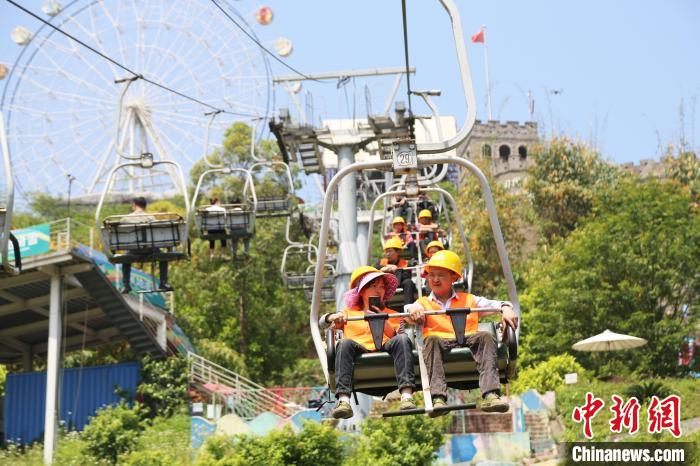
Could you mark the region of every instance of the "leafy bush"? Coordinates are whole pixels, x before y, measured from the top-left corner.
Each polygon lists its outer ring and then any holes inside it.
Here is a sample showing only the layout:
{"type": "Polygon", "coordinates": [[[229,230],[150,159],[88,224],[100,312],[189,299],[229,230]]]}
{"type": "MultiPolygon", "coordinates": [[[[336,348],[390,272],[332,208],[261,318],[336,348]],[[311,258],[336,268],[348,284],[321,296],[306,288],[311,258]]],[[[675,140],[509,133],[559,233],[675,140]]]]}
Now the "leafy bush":
{"type": "Polygon", "coordinates": [[[438,451],[444,442],[444,432],[447,424],[451,418],[447,416],[435,420],[424,416],[403,416],[398,418],[376,419],[369,419],[365,421],[362,430],[362,434],[357,440],[357,444],[348,464],[354,466],[417,466],[430,465],[437,456],[438,451]]]}
{"type": "Polygon", "coordinates": [[[301,431],[297,434],[288,426],[281,430],[274,431],[263,437],[248,435],[229,437],[217,435],[208,438],[197,458],[196,465],[237,466],[284,466],[288,465],[305,466],[341,466],[344,456],[344,444],[338,431],[332,427],[311,422],[306,422],[301,431]]]}
{"type": "Polygon", "coordinates": [[[147,356],[142,361],[141,375],[142,379],[137,389],[137,394],[146,411],[141,412],[147,417],[161,416],[166,417],[172,416],[184,403],[187,391],[188,376],[186,359],[179,357],[173,357],[162,360],[154,360],[147,356]]]}
{"type": "Polygon", "coordinates": [[[582,366],[578,363],[574,357],[568,354],[564,354],[557,356],[553,356],[545,361],[534,366],[525,369],[520,372],[518,377],[511,386],[513,393],[521,393],[530,389],[534,389],[543,394],[550,390],[555,390],[564,384],[564,374],[576,372],[581,377],[585,372],[582,366]]]}
{"type": "Polygon", "coordinates": [[[187,465],[191,464],[190,433],[190,416],[181,412],[169,418],[155,417],[140,435],[137,446],[127,455],[120,457],[120,463],[135,466],[164,466],[187,465]]]}
{"type": "Polygon", "coordinates": [[[143,428],[138,406],[132,408],[123,403],[116,406],[110,406],[99,410],[82,432],[82,437],[86,444],[88,450],[94,457],[116,463],[119,456],[134,449],[138,441],[139,435],[143,428]]]}

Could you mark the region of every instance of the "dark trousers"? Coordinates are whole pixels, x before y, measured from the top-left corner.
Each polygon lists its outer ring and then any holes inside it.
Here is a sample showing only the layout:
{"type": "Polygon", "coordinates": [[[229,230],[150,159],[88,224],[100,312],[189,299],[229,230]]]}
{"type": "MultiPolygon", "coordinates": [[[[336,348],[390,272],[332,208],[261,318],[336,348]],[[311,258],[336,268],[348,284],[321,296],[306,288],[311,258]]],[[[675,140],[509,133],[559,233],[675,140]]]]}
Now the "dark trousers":
{"type": "MultiPolygon", "coordinates": [[[[132,265],[129,263],[124,263],[122,266],[122,283],[124,287],[130,286],[130,282],[132,265]]],[[[160,283],[161,288],[167,283],[168,273],[168,262],[164,261],[159,261],[160,283]]]]}
{"type": "Polygon", "coordinates": [[[414,303],[416,299],[417,290],[415,284],[409,277],[399,283],[399,287],[403,288],[404,304],[405,305],[414,303]]]}
{"type": "MultiPolygon", "coordinates": [[[[491,333],[480,331],[466,336],[463,346],[471,349],[479,374],[479,386],[483,395],[494,390],[500,392],[500,384],[497,363],[497,342],[491,333]]],[[[424,357],[428,373],[431,393],[433,397],[438,396],[446,398],[447,388],[444,366],[445,356],[449,350],[460,346],[456,340],[448,340],[435,336],[428,336],[424,342],[424,357]]]]}
{"type": "MultiPolygon", "coordinates": [[[[412,345],[410,339],[407,334],[400,333],[396,335],[385,343],[380,349],[389,353],[393,357],[397,384],[399,389],[408,387],[415,388],[414,377],[412,349],[412,345]]],[[[352,381],[354,366],[354,360],[357,355],[369,352],[366,348],[355,341],[350,339],[342,339],[338,344],[336,348],[335,364],[336,394],[342,393],[347,394],[353,392],[352,381]]]]}

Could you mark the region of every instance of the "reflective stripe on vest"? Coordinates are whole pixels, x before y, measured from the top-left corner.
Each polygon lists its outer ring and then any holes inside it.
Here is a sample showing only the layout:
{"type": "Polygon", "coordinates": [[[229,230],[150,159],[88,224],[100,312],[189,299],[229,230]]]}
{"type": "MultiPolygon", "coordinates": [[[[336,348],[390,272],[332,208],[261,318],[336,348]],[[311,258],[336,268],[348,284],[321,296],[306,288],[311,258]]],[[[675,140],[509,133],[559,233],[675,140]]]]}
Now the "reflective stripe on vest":
{"type": "MultiPolygon", "coordinates": [[[[355,341],[370,351],[376,351],[369,325],[367,321],[361,320],[356,321],[350,321],[345,324],[344,331],[344,338],[350,339],[355,341]]],[[[344,309],[342,313],[348,317],[364,316],[365,312],[358,307],[344,309]]],[[[400,321],[399,319],[392,319],[388,321],[392,327],[398,332],[400,321]]],[[[382,346],[391,338],[384,334],[382,341],[382,346]]],[[[384,313],[397,313],[393,309],[385,308],[383,310],[384,313]]]]}
{"type": "MultiPolygon", "coordinates": [[[[432,336],[437,336],[446,339],[451,340],[456,338],[450,317],[447,315],[431,315],[426,317],[423,327],[423,334],[425,337],[432,336]]],[[[450,308],[477,308],[476,304],[475,297],[469,293],[458,292],[452,300],[450,304],[450,308]]],[[[478,324],[479,318],[478,313],[470,313],[467,318],[465,334],[470,334],[478,331],[478,324]]],[[[442,303],[433,301],[427,297],[422,297],[416,302],[421,304],[427,310],[443,310],[442,303]]]]}

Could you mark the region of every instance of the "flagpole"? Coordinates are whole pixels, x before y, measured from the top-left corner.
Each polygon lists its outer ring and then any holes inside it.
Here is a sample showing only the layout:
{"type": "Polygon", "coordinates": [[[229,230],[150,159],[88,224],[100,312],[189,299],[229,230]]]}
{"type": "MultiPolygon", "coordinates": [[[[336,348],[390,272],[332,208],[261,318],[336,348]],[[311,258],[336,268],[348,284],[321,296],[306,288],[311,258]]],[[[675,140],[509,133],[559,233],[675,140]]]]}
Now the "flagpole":
{"type": "Polygon", "coordinates": [[[488,120],[492,120],[492,114],[491,91],[491,87],[489,73],[489,69],[487,53],[487,47],[485,37],[485,29],[486,29],[485,25],[482,25],[482,33],[484,34],[483,47],[484,51],[485,69],[486,76],[487,96],[488,120]]]}

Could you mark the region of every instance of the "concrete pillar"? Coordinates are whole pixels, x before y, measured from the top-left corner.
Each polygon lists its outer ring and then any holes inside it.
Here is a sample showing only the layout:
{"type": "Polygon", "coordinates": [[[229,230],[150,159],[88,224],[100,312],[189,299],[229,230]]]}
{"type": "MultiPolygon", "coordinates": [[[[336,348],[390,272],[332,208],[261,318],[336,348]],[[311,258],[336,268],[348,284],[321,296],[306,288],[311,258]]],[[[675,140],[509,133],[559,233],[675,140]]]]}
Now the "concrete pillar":
{"type": "MultiPolygon", "coordinates": [[[[350,275],[354,269],[362,265],[357,245],[357,237],[356,176],[354,173],[348,175],[339,183],[338,192],[339,226],[339,252],[336,285],[336,306],[342,306],[342,297],[348,288],[350,275]]],[[[338,171],[355,162],[355,147],[351,145],[342,145],[337,148],[338,166],[338,171]]]]}
{"type": "Polygon", "coordinates": [[[55,447],[57,425],[59,410],[59,379],[58,375],[61,365],[61,359],[62,299],[63,279],[59,269],[51,276],[50,291],[49,330],[47,352],[47,371],[44,439],[44,464],[51,464],[55,447]]]}
{"type": "Polygon", "coordinates": [[[31,350],[27,351],[25,351],[22,356],[22,370],[25,372],[31,372],[33,367],[33,355],[31,350]]]}
{"type": "Polygon", "coordinates": [[[357,241],[356,241],[361,263],[364,265],[367,264],[367,256],[369,236],[369,223],[364,221],[363,221],[358,224],[357,231],[357,241]]]}

